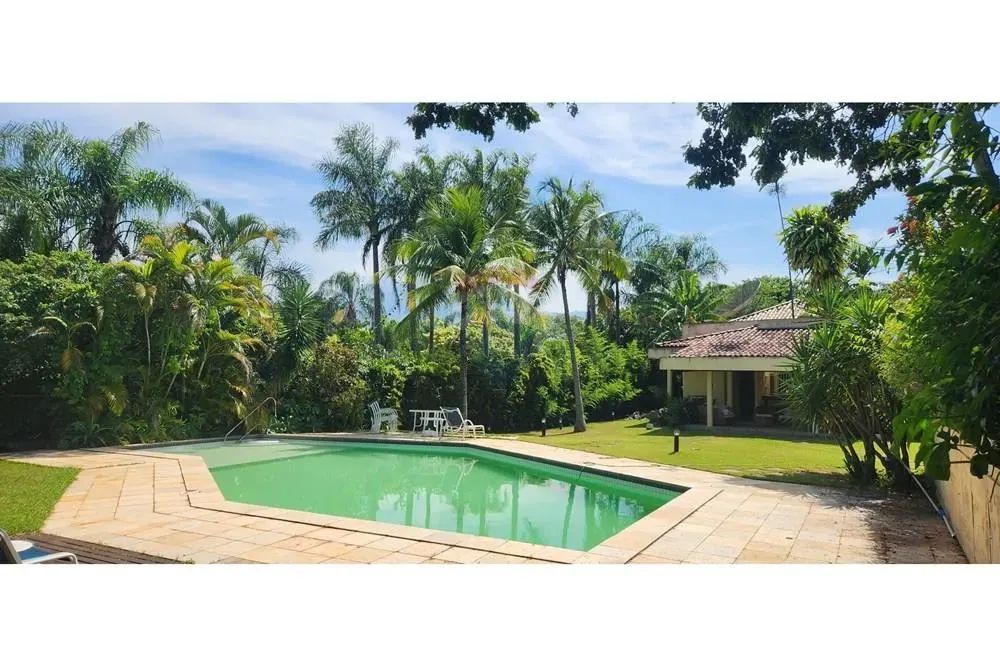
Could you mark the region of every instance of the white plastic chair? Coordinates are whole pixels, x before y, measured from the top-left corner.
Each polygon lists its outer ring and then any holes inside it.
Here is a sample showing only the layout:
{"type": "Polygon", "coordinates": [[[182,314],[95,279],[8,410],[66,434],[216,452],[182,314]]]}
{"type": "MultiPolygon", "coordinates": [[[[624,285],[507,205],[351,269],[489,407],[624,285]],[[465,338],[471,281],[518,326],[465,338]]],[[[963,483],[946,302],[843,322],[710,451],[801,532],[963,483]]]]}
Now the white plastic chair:
{"type": "Polygon", "coordinates": [[[371,432],[376,433],[381,432],[382,423],[386,421],[387,431],[396,431],[398,428],[399,418],[397,412],[391,408],[381,408],[378,401],[374,401],[369,406],[372,421],[371,432]]]}
{"type": "Polygon", "coordinates": [[[471,420],[464,418],[459,408],[441,408],[445,420],[442,425],[443,433],[448,434],[471,435],[474,437],[478,435],[485,435],[485,427],[482,425],[474,424],[471,420]]]}

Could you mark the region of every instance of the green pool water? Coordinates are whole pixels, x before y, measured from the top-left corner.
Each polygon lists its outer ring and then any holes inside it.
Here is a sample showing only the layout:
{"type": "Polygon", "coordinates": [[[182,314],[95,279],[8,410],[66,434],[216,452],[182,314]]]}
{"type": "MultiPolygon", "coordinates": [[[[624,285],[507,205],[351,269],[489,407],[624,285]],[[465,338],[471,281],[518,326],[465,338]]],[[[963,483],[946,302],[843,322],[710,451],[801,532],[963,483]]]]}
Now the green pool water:
{"type": "Polygon", "coordinates": [[[205,443],[158,448],[162,451],[201,455],[225,497],[232,501],[472,534],[582,550],[590,549],[677,496],[678,492],[470,448],[447,446],[288,440],[267,440],[238,443],[205,443]]]}

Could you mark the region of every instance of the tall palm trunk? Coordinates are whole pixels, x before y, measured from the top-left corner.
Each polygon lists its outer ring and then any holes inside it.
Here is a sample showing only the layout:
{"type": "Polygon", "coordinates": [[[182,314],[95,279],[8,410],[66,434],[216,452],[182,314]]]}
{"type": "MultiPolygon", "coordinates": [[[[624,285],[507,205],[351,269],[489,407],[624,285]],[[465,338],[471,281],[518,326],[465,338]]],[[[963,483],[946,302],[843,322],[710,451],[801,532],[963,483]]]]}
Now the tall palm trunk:
{"type": "Polygon", "coordinates": [[[108,211],[102,206],[103,211],[99,222],[93,230],[91,241],[93,245],[93,255],[95,260],[101,263],[109,263],[117,247],[117,240],[115,236],[115,230],[117,223],[117,211],[108,211]]]}
{"type": "Polygon", "coordinates": [[[593,292],[587,292],[587,299],[585,321],[585,325],[589,327],[596,325],[596,300],[593,292]]]}
{"type": "Polygon", "coordinates": [[[467,348],[468,296],[467,292],[462,291],[461,298],[459,343],[460,361],[460,380],[461,402],[462,416],[470,419],[468,409],[468,361],[467,348]]]}
{"type": "MultiPolygon", "coordinates": [[[[416,352],[418,348],[417,333],[417,318],[412,318],[409,324],[410,347],[413,352],[416,352]]],[[[412,294],[416,287],[415,279],[412,275],[407,278],[407,304],[411,303],[412,299],[412,294]]]]}
{"type": "Polygon", "coordinates": [[[428,351],[432,352],[434,348],[434,341],[435,319],[435,309],[432,305],[429,310],[429,326],[428,347],[428,351]]]}
{"type": "Polygon", "coordinates": [[[565,275],[560,275],[559,280],[564,308],[564,318],[570,356],[575,404],[575,415],[574,432],[581,432],[586,431],[580,378],[576,355],[574,335],[572,330],[568,300],[565,281],[565,275]]]}
{"type": "Polygon", "coordinates": [[[382,343],[381,315],[382,311],[380,281],[379,248],[379,239],[376,238],[372,249],[373,271],[373,331],[375,344],[382,343]]]}
{"type": "Polygon", "coordinates": [[[489,312],[489,306],[484,294],[483,304],[484,308],[484,315],[482,323],[482,339],[483,353],[484,357],[488,359],[489,355],[489,328],[488,324],[489,312]]]}
{"type": "MultiPolygon", "coordinates": [[[[515,359],[521,356],[521,312],[517,305],[516,300],[514,303],[514,357],[515,359]]],[[[514,294],[521,295],[521,285],[514,285],[514,294]]]]}
{"type": "Polygon", "coordinates": [[[614,327],[614,331],[615,341],[621,345],[620,318],[620,282],[615,279],[614,286],[615,293],[614,312],[615,310],[614,317],[615,322],[614,327]]]}

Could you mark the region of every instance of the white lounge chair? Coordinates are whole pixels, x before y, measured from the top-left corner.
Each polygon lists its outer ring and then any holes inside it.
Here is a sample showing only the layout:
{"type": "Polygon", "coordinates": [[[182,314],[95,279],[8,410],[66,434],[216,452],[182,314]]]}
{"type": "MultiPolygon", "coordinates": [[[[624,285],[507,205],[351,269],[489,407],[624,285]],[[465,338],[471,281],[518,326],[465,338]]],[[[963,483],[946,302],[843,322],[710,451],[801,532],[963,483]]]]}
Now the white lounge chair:
{"type": "Polygon", "coordinates": [[[440,408],[446,420],[442,425],[442,432],[445,434],[470,435],[474,437],[478,435],[485,435],[485,427],[482,425],[474,424],[471,420],[464,418],[459,408],[440,408]]]}
{"type": "Polygon", "coordinates": [[[385,422],[389,431],[396,431],[398,428],[399,418],[397,412],[391,408],[381,408],[378,401],[374,401],[369,406],[372,421],[371,432],[376,433],[380,432],[382,427],[383,422],[385,422]]]}
{"type": "Polygon", "coordinates": [[[6,532],[0,529],[0,564],[30,564],[65,561],[74,564],[78,563],[76,555],[68,552],[49,552],[32,545],[25,550],[19,551],[6,532]]]}

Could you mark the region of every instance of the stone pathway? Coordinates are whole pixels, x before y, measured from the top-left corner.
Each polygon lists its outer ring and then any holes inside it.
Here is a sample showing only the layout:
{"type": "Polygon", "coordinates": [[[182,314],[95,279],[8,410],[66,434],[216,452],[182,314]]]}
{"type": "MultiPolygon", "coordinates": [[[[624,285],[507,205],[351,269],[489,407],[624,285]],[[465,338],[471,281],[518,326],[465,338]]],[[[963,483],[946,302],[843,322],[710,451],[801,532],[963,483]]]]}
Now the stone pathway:
{"type": "Polygon", "coordinates": [[[967,560],[938,517],[919,499],[866,499],[835,489],[752,480],[505,439],[478,439],[473,446],[688,487],[688,491],[587,552],[370,521],[249,505],[224,500],[201,457],[163,453],[146,449],[116,449],[43,452],[7,457],[36,464],[79,467],[82,472],[62,497],[43,528],[44,532],[172,559],[206,563],[870,563],[963,563],[967,560]]]}

